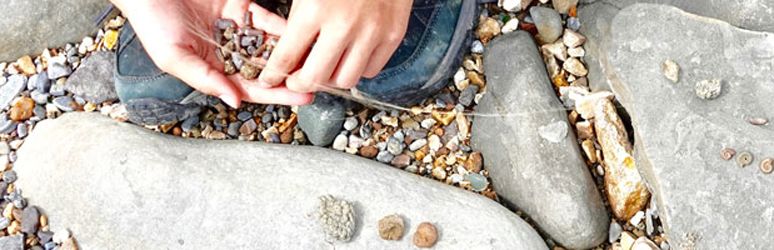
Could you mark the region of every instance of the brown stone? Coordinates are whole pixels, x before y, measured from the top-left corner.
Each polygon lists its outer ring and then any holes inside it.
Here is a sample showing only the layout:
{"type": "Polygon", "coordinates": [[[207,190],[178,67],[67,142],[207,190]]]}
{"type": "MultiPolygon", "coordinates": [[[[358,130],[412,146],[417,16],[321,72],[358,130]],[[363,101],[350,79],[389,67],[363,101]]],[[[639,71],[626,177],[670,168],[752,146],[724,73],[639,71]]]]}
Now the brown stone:
{"type": "Polygon", "coordinates": [[[482,43],[486,44],[494,37],[500,34],[501,31],[500,26],[498,21],[492,18],[486,17],[480,24],[476,32],[477,37],[480,39],[482,43]]]}
{"type": "Polygon", "coordinates": [[[636,213],[644,208],[649,200],[650,194],[639,173],[633,155],[633,148],[623,123],[617,113],[613,103],[609,100],[604,98],[599,100],[599,104],[595,105],[595,121],[594,125],[598,141],[602,149],[603,158],[605,170],[605,187],[613,213],[619,220],[627,221],[636,213]]]}
{"type": "Polygon", "coordinates": [[[364,157],[369,158],[375,157],[378,153],[378,149],[376,147],[372,146],[364,146],[359,149],[359,154],[364,157]]]}
{"type": "Polygon", "coordinates": [[[473,71],[469,71],[467,74],[468,79],[470,80],[470,84],[476,85],[477,86],[481,89],[485,87],[486,83],[484,76],[473,71]]]}
{"type": "Polygon", "coordinates": [[[26,76],[28,76],[28,77],[37,73],[36,67],[32,60],[30,56],[27,55],[22,57],[17,60],[17,69],[26,76]]]}
{"type": "Polygon", "coordinates": [[[22,97],[15,103],[10,110],[9,114],[9,118],[14,121],[24,121],[29,119],[33,114],[33,110],[35,106],[35,101],[30,98],[26,97],[22,97]]]}
{"type": "Polygon", "coordinates": [[[598,160],[596,156],[596,151],[595,146],[593,141],[588,139],[582,142],[582,148],[586,156],[590,163],[596,163],[598,160]]]}
{"type": "Polygon", "coordinates": [[[467,160],[464,165],[465,169],[471,172],[478,173],[482,170],[483,162],[483,158],[481,153],[479,152],[474,152],[469,155],[469,156],[467,160]]]}
{"type": "Polygon", "coordinates": [[[291,130],[286,130],[280,134],[280,139],[283,144],[288,144],[292,142],[293,140],[293,131],[291,130]]]}
{"type": "Polygon", "coordinates": [[[576,124],[576,129],[578,134],[578,138],[581,140],[590,139],[594,137],[594,127],[592,123],[588,121],[582,121],[577,123],[576,124]]]}
{"type": "Polygon", "coordinates": [[[378,231],[381,238],[387,240],[399,240],[403,236],[404,228],[404,223],[403,219],[399,216],[394,214],[395,215],[390,215],[383,218],[378,222],[378,231]]]}
{"type": "Polygon", "coordinates": [[[254,63],[250,62],[245,62],[243,66],[240,69],[240,73],[244,79],[251,80],[256,78],[260,72],[260,68],[254,63]]]}
{"type": "Polygon", "coordinates": [[[428,248],[433,246],[437,242],[438,238],[438,232],[435,226],[428,222],[422,222],[418,227],[413,237],[413,241],[414,245],[420,248],[428,248]]]}
{"type": "Polygon", "coordinates": [[[403,168],[407,167],[410,163],[411,162],[411,158],[410,156],[405,154],[401,154],[393,158],[391,162],[391,165],[399,168],[403,168]]]}

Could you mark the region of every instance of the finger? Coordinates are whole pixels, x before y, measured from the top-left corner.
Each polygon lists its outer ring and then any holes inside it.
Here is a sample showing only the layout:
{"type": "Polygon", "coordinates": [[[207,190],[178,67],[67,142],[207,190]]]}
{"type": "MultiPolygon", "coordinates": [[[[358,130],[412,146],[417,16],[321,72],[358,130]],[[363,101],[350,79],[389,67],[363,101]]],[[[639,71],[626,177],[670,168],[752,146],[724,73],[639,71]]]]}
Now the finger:
{"type": "Polygon", "coordinates": [[[261,7],[257,4],[251,3],[248,8],[249,11],[252,12],[252,23],[254,28],[262,30],[270,34],[280,36],[284,34],[287,27],[287,21],[279,16],[261,7]]]}
{"type": "Polygon", "coordinates": [[[219,97],[223,101],[230,106],[236,108],[240,106],[241,95],[239,91],[229,79],[220,71],[214,68],[196,55],[184,49],[177,48],[169,53],[173,55],[177,55],[174,60],[165,64],[165,71],[185,82],[192,87],[203,93],[219,97]]]}
{"type": "Polygon", "coordinates": [[[283,86],[278,86],[270,88],[264,88],[247,84],[243,84],[241,88],[244,94],[243,99],[245,101],[255,103],[289,105],[307,105],[313,101],[313,94],[309,93],[298,93],[290,90],[283,86]]]}
{"type": "Polygon", "coordinates": [[[275,86],[280,84],[285,80],[288,73],[295,69],[298,65],[319,31],[319,27],[316,25],[304,23],[306,21],[297,21],[300,19],[294,19],[289,22],[288,27],[285,33],[280,39],[277,45],[274,49],[266,67],[259,77],[259,82],[263,85],[275,86]]]}
{"type": "Polygon", "coordinates": [[[331,76],[338,65],[342,55],[349,41],[346,35],[341,35],[341,32],[321,32],[318,42],[314,45],[311,52],[300,71],[299,77],[286,80],[288,89],[299,92],[311,92],[315,91],[318,85],[326,85],[330,87],[337,87],[328,82],[331,78],[331,76]]]}
{"type": "Polygon", "coordinates": [[[373,54],[374,46],[358,46],[356,45],[349,49],[345,52],[338,68],[331,79],[339,89],[349,89],[355,87],[358,83],[368,63],[371,54],[373,54]]]}
{"type": "Polygon", "coordinates": [[[362,76],[369,78],[373,78],[377,76],[380,71],[384,68],[392,56],[399,46],[400,42],[396,43],[384,43],[380,45],[375,49],[371,55],[370,59],[366,66],[362,76]]]}

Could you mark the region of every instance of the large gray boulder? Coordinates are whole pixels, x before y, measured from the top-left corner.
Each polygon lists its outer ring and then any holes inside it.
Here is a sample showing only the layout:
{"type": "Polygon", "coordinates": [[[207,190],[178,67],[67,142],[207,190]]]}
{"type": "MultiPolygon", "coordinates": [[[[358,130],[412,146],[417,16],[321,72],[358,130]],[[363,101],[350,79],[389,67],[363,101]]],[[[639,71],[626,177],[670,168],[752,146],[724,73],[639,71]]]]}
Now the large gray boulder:
{"type": "Polygon", "coordinates": [[[774,126],[752,126],[748,120],[753,117],[774,118],[772,99],[774,95],[774,34],[740,29],[724,22],[687,13],[668,5],[632,5],[623,10],[613,19],[611,29],[613,36],[607,49],[614,75],[611,87],[631,116],[634,129],[636,162],[659,205],[658,209],[671,246],[692,246],[696,249],[770,249],[774,225],[774,176],[762,173],[758,166],[764,157],[774,157],[774,126]],[[714,78],[722,79],[722,92],[716,100],[701,100],[693,89],[697,82],[714,78]],[[753,163],[745,168],[738,167],[735,159],[728,161],[721,160],[720,151],[727,147],[734,148],[738,154],[748,150],[754,157],[753,163]],[[679,83],[673,83],[664,76],[661,64],[666,60],[674,60],[681,67],[679,83]]]}
{"type": "Polygon", "coordinates": [[[609,67],[606,50],[613,35],[610,30],[613,19],[622,8],[638,3],[656,3],[675,6],[688,12],[725,21],[742,28],[759,31],[774,32],[774,0],[719,1],[695,0],[581,0],[578,10],[578,16],[581,23],[581,31],[587,38],[585,45],[586,52],[584,59],[589,69],[588,80],[591,90],[610,90],[610,81],[615,81],[615,75],[609,67]]]}
{"type": "Polygon", "coordinates": [[[418,224],[426,220],[435,224],[440,234],[436,249],[548,249],[538,233],[515,214],[488,198],[362,158],[321,148],[232,141],[211,141],[179,138],[160,134],[129,124],[116,122],[97,114],[69,113],[60,118],[41,122],[18,152],[19,159],[14,166],[20,179],[14,184],[23,190],[30,203],[39,205],[50,218],[53,231],[66,226],[72,231],[82,249],[106,249],[118,246],[129,249],[324,249],[413,249],[412,236],[418,224]],[[357,224],[352,241],[346,243],[327,244],[323,232],[315,217],[319,197],[326,194],[354,203],[357,224]],[[382,241],[376,229],[381,217],[399,213],[407,222],[404,236],[398,241],[382,241]]]}
{"type": "Polygon", "coordinates": [[[477,116],[472,129],[472,146],[483,153],[487,169],[491,174],[494,186],[500,196],[509,204],[523,211],[536,222],[537,226],[564,247],[584,249],[596,246],[606,238],[609,221],[605,207],[582,158],[574,135],[567,120],[567,114],[553,91],[543,62],[531,35],[522,31],[501,36],[490,43],[486,51],[484,66],[488,80],[487,93],[477,107],[477,112],[484,114],[501,114],[497,117],[477,116]]]}
{"type": "Polygon", "coordinates": [[[68,43],[80,42],[84,36],[94,35],[98,29],[93,23],[110,3],[106,0],[6,0],[0,6],[0,36],[2,40],[0,44],[0,61],[14,61],[24,55],[32,55],[41,53],[46,48],[62,46],[68,43]]]}

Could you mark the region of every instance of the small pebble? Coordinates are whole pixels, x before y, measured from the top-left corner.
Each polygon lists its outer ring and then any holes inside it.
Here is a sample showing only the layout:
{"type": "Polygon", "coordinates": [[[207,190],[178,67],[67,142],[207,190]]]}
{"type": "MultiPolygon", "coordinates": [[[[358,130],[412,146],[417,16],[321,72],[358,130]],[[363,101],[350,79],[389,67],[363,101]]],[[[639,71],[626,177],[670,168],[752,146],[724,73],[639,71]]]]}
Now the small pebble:
{"type": "Polygon", "coordinates": [[[483,54],[484,52],[484,47],[483,43],[479,40],[477,40],[473,42],[471,46],[471,53],[478,54],[483,54]]]}
{"type": "Polygon", "coordinates": [[[78,106],[74,99],[68,96],[61,96],[56,98],[55,97],[52,102],[58,109],[65,112],[69,112],[74,111],[77,107],[78,106]]]}
{"type": "Polygon", "coordinates": [[[352,131],[353,130],[357,127],[358,123],[358,122],[357,118],[353,117],[348,117],[345,121],[343,125],[344,129],[348,131],[352,131]]]}
{"type": "Polygon", "coordinates": [[[348,143],[348,139],[346,135],[342,134],[339,134],[335,139],[332,146],[334,150],[343,151],[346,149],[348,143]]]}
{"type": "Polygon", "coordinates": [[[622,227],[617,222],[613,221],[610,223],[609,230],[608,240],[610,244],[611,243],[617,242],[623,231],[622,227]]]}
{"type": "Polygon", "coordinates": [[[571,30],[575,31],[579,31],[581,27],[581,23],[580,22],[577,18],[573,17],[569,17],[566,21],[566,27],[571,30]]]}
{"type": "Polygon", "coordinates": [[[382,151],[378,153],[376,157],[379,162],[387,164],[391,162],[394,157],[394,155],[387,151],[382,151]]]}
{"type": "Polygon", "coordinates": [[[471,189],[478,192],[485,190],[488,185],[488,183],[487,179],[483,176],[479,174],[467,174],[466,178],[468,182],[469,180],[471,189]]]}
{"type": "Polygon", "coordinates": [[[400,155],[404,148],[403,142],[393,136],[388,138],[387,143],[387,148],[388,152],[394,155],[400,155]]]}
{"type": "Polygon", "coordinates": [[[2,178],[4,182],[10,184],[16,181],[17,179],[17,175],[15,171],[13,170],[8,170],[3,173],[2,178]]]}
{"type": "Polygon", "coordinates": [[[395,214],[383,217],[378,223],[378,232],[381,238],[385,240],[394,240],[392,241],[399,240],[403,236],[404,230],[404,222],[402,218],[395,214]]]}
{"type": "Polygon", "coordinates": [[[438,238],[438,232],[435,226],[428,222],[423,222],[419,224],[419,225],[414,235],[412,240],[415,246],[422,248],[428,248],[433,246],[437,242],[438,238]]]}
{"type": "Polygon", "coordinates": [[[418,139],[420,140],[416,140],[409,145],[409,150],[413,152],[418,150],[425,146],[427,144],[427,140],[425,139],[418,139]]]}
{"type": "Polygon", "coordinates": [[[639,227],[640,221],[641,223],[643,218],[644,220],[644,217],[645,213],[642,211],[638,211],[629,221],[629,222],[632,226],[639,227]]]}
{"type": "Polygon", "coordinates": [[[698,82],[695,87],[695,91],[697,96],[702,99],[707,100],[711,100],[717,98],[720,94],[722,90],[722,81],[719,79],[713,79],[709,80],[705,80],[698,82]]]}
{"type": "Polygon", "coordinates": [[[251,113],[247,111],[242,111],[244,112],[240,112],[237,116],[237,120],[238,119],[243,122],[247,121],[248,120],[253,118],[252,113],[251,113]]]}

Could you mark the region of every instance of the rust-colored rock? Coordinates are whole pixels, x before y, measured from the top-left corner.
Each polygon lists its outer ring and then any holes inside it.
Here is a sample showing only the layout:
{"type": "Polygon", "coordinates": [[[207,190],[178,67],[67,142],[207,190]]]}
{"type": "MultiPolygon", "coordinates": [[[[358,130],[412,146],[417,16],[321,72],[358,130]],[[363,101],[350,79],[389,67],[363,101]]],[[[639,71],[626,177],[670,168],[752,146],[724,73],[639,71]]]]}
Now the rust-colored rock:
{"type": "Polygon", "coordinates": [[[373,146],[364,146],[359,149],[359,154],[364,157],[369,158],[375,157],[377,154],[378,153],[378,149],[373,146]]]}
{"type": "Polygon", "coordinates": [[[477,152],[472,152],[474,153],[471,153],[464,165],[465,169],[472,172],[477,173],[478,173],[482,170],[483,162],[483,158],[481,153],[477,152]]]}
{"type": "Polygon", "coordinates": [[[418,227],[413,237],[413,241],[414,245],[420,248],[428,248],[433,246],[436,242],[438,238],[438,232],[435,226],[427,222],[422,222],[418,227]]]}
{"type": "Polygon", "coordinates": [[[378,231],[381,238],[387,240],[399,240],[403,236],[404,228],[404,223],[403,219],[399,216],[395,214],[384,217],[378,223],[378,231]]]}
{"type": "Polygon", "coordinates": [[[33,110],[35,106],[35,102],[31,98],[23,97],[14,104],[10,110],[9,114],[9,118],[14,121],[24,121],[29,119],[33,114],[33,110]]]}
{"type": "Polygon", "coordinates": [[[605,185],[610,205],[614,215],[620,220],[627,221],[636,213],[644,208],[649,199],[650,195],[637,169],[633,154],[633,147],[623,124],[613,104],[609,99],[601,98],[595,106],[595,129],[598,141],[602,149],[605,169],[605,185]]]}

